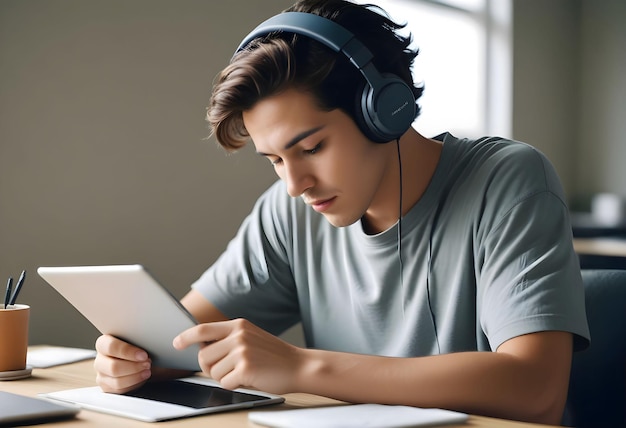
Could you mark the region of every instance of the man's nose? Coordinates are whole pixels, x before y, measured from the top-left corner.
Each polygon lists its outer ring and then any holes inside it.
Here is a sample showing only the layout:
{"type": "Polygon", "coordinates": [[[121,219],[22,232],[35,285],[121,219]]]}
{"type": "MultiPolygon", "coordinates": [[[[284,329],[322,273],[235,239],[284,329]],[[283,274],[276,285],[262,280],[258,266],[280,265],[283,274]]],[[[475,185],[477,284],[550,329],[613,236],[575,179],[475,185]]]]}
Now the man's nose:
{"type": "Polygon", "coordinates": [[[285,165],[285,174],[283,178],[287,186],[287,192],[292,197],[299,197],[308,189],[314,185],[314,179],[311,173],[301,164],[295,163],[296,164],[285,165]]]}

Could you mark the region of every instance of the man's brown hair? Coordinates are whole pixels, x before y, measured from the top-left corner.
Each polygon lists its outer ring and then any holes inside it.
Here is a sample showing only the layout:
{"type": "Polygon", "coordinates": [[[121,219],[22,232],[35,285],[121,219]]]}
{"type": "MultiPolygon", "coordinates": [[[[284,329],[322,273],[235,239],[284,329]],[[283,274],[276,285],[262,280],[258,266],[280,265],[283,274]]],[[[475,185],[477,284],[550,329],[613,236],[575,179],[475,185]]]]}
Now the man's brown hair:
{"type": "MultiPolygon", "coordinates": [[[[207,113],[207,121],[219,144],[228,151],[234,151],[245,145],[249,137],[243,122],[242,113],[252,108],[258,101],[290,88],[311,92],[322,110],[330,111],[339,108],[355,119],[355,108],[359,108],[357,94],[361,93],[366,81],[359,71],[343,54],[335,52],[321,43],[307,37],[285,32],[276,32],[266,36],[255,39],[233,56],[229,65],[217,76],[207,113]]],[[[413,90],[416,101],[421,95],[424,87],[415,85],[411,73],[411,67],[417,52],[408,48],[410,38],[399,35],[397,31],[403,27],[375,10],[376,6],[355,4],[344,0],[301,0],[285,11],[305,12],[315,14],[337,22],[355,35],[374,55],[373,63],[381,73],[393,73],[405,81],[413,90]]],[[[416,111],[416,118],[419,113],[419,106],[416,111]]]]}

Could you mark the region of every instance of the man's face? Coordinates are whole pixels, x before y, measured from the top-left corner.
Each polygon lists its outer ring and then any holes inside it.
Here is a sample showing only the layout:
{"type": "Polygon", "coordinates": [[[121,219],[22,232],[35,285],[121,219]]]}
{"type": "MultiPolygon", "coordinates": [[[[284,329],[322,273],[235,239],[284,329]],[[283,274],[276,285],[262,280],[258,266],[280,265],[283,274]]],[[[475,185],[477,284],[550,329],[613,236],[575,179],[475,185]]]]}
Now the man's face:
{"type": "Polygon", "coordinates": [[[273,165],[277,174],[286,184],[289,195],[293,197],[301,196],[312,208],[324,215],[329,222],[338,227],[350,225],[360,219],[381,196],[381,185],[389,163],[389,152],[384,145],[372,143],[363,135],[350,117],[340,110],[326,111],[320,110],[311,94],[294,90],[289,90],[265,99],[243,114],[244,123],[253,141],[257,152],[267,158],[273,165]]]}

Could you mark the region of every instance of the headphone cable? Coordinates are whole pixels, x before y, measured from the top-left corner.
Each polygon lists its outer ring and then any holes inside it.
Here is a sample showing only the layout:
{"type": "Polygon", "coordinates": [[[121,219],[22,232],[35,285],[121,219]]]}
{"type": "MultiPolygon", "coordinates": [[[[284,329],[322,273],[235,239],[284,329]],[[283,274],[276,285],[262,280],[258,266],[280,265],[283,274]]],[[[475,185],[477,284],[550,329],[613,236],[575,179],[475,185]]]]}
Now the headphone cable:
{"type": "MultiPolygon", "coordinates": [[[[437,205],[429,236],[427,271],[426,285],[427,301],[429,312],[431,318],[438,354],[442,354],[438,336],[437,325],[431,302],[430,289],[430,278],[432,259],[432,244],[435,228],[441,209],[443,200],[446,192],[444,192],[437,205]]],[[[402,294],[402,312],[404,318],[405,312],[405,298],[403,274],[402,242],[401,244],[402,234],[402,210],[403,190],[402,179],[403,175],[400,148],[400,139],[398,136],[396,143],[398,157],[399,175],[399,208],[397,234],[397,246],[398,258],[400,266],[400,282],[402,294]]]]}
{"type": "Polygon", "coordinates": [[[403,270],[402,247],[402,227],[403,195],[403,177],[401,156],[400,147],[400,140],[399,136],[396,140],[397,153],[398,157],[399,175],[399,210],[398,215],[397,238],[397,246],[398,258],[400,267],[399,271],[400,275],[400,280],[402,299],[402,312],[404,317],[405,301],[406,298],[404,290],[403,270]]]}

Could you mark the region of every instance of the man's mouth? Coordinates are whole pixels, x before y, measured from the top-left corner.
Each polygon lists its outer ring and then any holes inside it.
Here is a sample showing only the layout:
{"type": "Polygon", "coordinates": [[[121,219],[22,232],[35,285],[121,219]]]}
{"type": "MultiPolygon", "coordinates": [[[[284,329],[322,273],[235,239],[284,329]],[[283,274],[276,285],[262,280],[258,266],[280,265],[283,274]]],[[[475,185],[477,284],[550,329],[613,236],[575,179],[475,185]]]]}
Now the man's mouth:
{"type": "Polygon", "coordinates": [[[311,206],[314,210],[321,213],[329,209],[333,202],[335,201],[336,197],[331,197],[333,198],[323,199],[319,199],[311,201],[306,201],[307,204],[311,206]]]}

